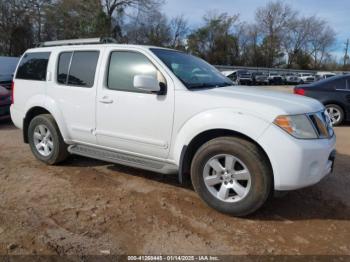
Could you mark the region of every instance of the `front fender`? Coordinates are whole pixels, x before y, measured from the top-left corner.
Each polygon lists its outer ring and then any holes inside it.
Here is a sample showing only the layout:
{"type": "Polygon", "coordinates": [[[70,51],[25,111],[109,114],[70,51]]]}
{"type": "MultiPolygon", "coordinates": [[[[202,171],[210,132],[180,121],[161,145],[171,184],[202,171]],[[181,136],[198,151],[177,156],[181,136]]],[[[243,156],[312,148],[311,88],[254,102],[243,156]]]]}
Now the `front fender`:
{"type": "Polygon", "coordinates": [[[250,114],[246,114],[233,109],[215,109],[213,110],[205,111],[193,116],[181,126],[178,130],[173,133],[175,134],[174,143],[170,155],[170,159],[174,159],[175,163],[180,164],[181,152],[184,146],[186,146],[198,135],[206,131],[217,129],[222,129],[234,131],[242,134],[250,138],[256,142],[259,138],[268,127],[270,123],[256,116],[250,114]]]}

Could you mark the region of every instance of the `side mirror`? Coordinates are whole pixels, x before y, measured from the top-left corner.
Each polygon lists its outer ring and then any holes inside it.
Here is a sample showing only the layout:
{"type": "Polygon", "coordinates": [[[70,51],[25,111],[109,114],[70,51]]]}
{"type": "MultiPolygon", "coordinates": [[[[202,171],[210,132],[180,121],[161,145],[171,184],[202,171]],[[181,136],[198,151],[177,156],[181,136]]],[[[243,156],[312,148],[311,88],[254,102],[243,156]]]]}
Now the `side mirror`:
{"type": "Polygon", "coordinates": [[[153,93],[157,93],[160,92],[161,89],[158,81],[156,78],[156,77],[148,75],[135,75],[134,78],[133,82],[134,88],[141,90],[146,91],[153,93]]]}

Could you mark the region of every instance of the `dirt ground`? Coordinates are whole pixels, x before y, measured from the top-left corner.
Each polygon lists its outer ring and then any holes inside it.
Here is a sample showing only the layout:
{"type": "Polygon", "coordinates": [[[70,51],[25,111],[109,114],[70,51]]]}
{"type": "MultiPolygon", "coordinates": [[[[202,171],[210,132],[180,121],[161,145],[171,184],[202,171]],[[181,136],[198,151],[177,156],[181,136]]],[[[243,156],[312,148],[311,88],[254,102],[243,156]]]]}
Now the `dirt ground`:
{"type": "Polygon", "coordinates": [[[8,121],[0,123],[0,254],[57,254],[61,255],[114,254],[206,254],[218,255],[233,254],[239,255],[254,254],[350,255],[350,125],[336,128],[338,153],[334,173],[315,186],[290,193],[283,197],[271,199],[260,211],[248,218],[240,219],[221,214],[206,206],[191,189],[177,184],[177,176],[168,176],[74,156],[62,165],[50,167],[34,159],[28,146],[22,142],[21,132],[8,121]]]}

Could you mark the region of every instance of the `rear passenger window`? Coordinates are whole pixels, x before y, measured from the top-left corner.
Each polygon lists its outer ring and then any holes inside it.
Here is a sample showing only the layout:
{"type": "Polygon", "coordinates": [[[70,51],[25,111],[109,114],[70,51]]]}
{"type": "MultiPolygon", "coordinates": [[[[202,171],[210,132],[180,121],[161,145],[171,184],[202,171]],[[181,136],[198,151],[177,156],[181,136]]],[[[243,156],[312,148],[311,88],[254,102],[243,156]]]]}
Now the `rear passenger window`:
{"type": "Polygon", "coordinates": [[[41,81],[45,81],[46,79],[47,67],[50,55],[50,52],[37,52],[35,53],[26,53],[21,60],[17,71],[16,78],[19,79],[34,80],[41,81]]]}
{"type": "Polygon", "coordinates": [[[65,52],[60,54],[58,64],[57,75],[57,79],[58,83],[75,86],[86,87],[92,87],[94,83],[95,76],[97,63],[99,55],[99,51],[76,51],[74,52],[65,52]]]}
{"type": "Polygon", "coordinates": [[[342,90],[347,89],[347,83],[346,78],[339,78],[341,79],[334,80],[334,82],[332,83],[336,90],[337,89],[342,90]]]}

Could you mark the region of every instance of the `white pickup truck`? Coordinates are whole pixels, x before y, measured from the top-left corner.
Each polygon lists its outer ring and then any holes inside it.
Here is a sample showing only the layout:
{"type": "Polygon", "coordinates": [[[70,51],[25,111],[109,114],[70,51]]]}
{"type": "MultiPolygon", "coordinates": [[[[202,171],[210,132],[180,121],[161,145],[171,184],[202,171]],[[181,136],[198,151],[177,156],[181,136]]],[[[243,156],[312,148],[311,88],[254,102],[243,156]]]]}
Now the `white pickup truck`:
{"type": "Polygon", "coordinates": [[[305,84],[314,82],[316,79],[317,78],[313,75],[309,73],[299,73],[298,76],[299,80],[299,84],[305,84]]]}
{"type": "Polygon", "coordinates": [[[21,59],[16,71],[13,85],[14,99],[11,109],[12,120],[17,127],[23,130],[23,137],[37,159],[51,165],[61,163],[70,153],[168,174],[178,174],[180,182],[190,178],[197,193],[210,206],[222,212],[238,216],[248,215],[262,206],[273,190],[291,190],[313,185],[332,171],[336,138],[323,105],[317,101],[306,97],[233,86],[231,81],[203,60],[179,51],[155,47],[116,44],[96,39],[44,42],[41,47],[27,50],[21,59]]]}

